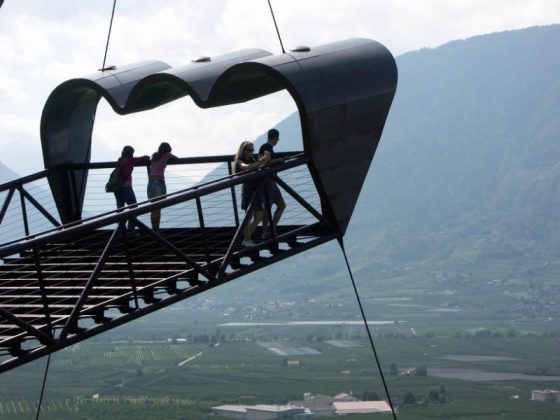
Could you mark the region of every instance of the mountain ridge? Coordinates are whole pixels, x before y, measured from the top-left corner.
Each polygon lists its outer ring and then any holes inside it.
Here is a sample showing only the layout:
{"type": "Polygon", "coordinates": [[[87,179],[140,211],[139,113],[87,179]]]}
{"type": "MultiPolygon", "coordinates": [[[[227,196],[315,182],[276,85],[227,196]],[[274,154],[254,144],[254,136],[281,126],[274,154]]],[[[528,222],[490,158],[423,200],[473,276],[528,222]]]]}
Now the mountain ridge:
{"type": "MultiPolygon", "coordinates": [[[[560,38],[560,24],[477,36],[464,40],[453,41],[436,48],[406,53],[396,58],[399,71],[399,85],[382,137],[345,238],[350,258],[364,290],[374,290],[378,296],[404,296],[413,299],[440,289],[463,297],[453,299],[459,305],[489,306],[498,312],[519,304],[518,296],[536,294],[552,286],[560,266],[555,260],[560,248],[560,218],[556,211],[560,206],[560,119],[556,116],[560,105],[560,55],[555,42],[560,38]],[[486,285],[496,279],[513,285],[505,306],[502,290],[487,290],[486,285]],[[481,290],[489,292],[480,298],[481,290]]],[[[271,280],[261,289],[284,291],[302,296],[314,293],[334,300],[347,293],[346,285],[338,280],[346,274],[336,246],[331,244],[292,259],[276,269],[287,271],[281,276],[271,275],[271,280]],[[314,277],[313,285],[302,281],[314,277]]],[[[301,144],[298,115],[294,114],[278,124],[281,132],[280,149],[289,150],[301,144]]]]}
{"type": "MultiPolygon", "coordinates": [[[[377,151],[345,237],[346,246],[360,287],[375,297],[403,297],[417,303],[431,295],[431,304],[452,306],[475,311],[488,307],[495,313],[512,310],[544,295],[560,299],[560,290],[555,284],[560,267],[560,217],[557,210],[560,206],[560,76],[560,54],[555,41],[560,39],[560,24],[477,36],[464,40],[453,41],[436,48],[406,53],[396,58],[399,71],[399,86],[377,151]],[[507,292],[488,285],[497,280],[508,286],[507,292]]],[[[332,301],[350,298],[350,289],[340,279],[347,274],[336,244],[330,243],[249,276],[268,279],[245,289],[245,299],[315,297],[332,301]]],[[[282,136],[277,151],[302,149],[299,116],[295,113],[277,124],[282,136]]],[[[231,288],[246,283],[241,280],[234,286],[226,285],[212,292],[227,299],[231,288]]],[[[264,140],[264,134],[255,140],[258,147],[264,140]]]]}

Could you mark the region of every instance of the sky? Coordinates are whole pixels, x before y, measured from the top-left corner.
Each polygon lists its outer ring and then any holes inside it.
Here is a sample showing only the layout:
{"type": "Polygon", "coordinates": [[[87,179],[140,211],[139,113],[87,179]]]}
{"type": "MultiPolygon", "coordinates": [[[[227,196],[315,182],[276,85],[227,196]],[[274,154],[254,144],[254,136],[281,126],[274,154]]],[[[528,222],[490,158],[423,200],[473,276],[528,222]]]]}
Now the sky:
{"type": "MultiPolygon", "coordinates": [[[[46,100],[55,87],[67,80],[95,73],[102,65],[113,0],[5,0],[0,10],[0,161],[23,176],[43,169],[39,132],[41,113],[46,100]]],[[[271,0],[285,47],[301,45],[313,46],[354,37],[367,37],[383,43],[395,56],[423,48],[434,48],[453,40],[484,34],[539,25],[560,23],[560,1],[537,0],[271,0]]],[[[115,15],[106,64],[120,66],[148,59],[157,59],[176,66],[188,63],[194,58],[204,55],[210,56],[247,48],[261,48],[279,54],[281,50],[266,0],[117,0],[115,15]]],[[[100,103],[93,132],[92,161],[116,160],[124,144],[134,145],[137,155],[152,154],[161,141],[169,141],[178,156],[233,154],[242,140],[252,140],[295,111],[295,105],[287,93],[281,92],[248,103],[208,110],[199,109],[188,97],[147,112],[126,116],[116,115],[103,99],[100,103]]]]}

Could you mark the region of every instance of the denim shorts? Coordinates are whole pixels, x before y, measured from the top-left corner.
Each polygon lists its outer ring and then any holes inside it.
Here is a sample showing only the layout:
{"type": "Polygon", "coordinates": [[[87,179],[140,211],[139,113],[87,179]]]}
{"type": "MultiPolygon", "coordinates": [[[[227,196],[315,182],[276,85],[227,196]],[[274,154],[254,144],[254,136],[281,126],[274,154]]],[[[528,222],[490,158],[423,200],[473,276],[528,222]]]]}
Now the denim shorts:
{"type": "Polygon", "coordinates": [[[148,199],[152,199],[157,197],[163,195],[167,194],[166,184],[164,180],[151,180],[148,182],[147,189],[147,195],[148,199]]]}
{"type": "Polygon", "coordinates": [[[252,198],[253,208],[254,211],[263,211],[263,206],[264,196],[262,190],[259,193],[255,194],[258,186],[246,183],[242,185],[242,195],[241,206],[243,210],[247,210],[252,198]]]}

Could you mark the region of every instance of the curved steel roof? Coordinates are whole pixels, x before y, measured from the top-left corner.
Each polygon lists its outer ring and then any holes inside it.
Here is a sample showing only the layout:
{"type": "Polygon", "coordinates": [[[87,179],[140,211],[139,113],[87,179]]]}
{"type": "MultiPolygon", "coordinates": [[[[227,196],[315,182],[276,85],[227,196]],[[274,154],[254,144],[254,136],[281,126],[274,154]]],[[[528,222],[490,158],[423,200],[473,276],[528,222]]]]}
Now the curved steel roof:
{"type": "MultiPolygon", "coordinates": [[[[173,68],[161,61],[145,61],[65,82],[58,86],[47,99],[41,119],[41,138],[45,167],[50,168],[70,163],[89,163],[93,125],[98,102],[104,96],[115,112],[123,115],[151,109],[188,95],[199,107],[207,108],[244,102],[284,89],[288,90],[298,106],[302,129],[304,151],[311,158],[310,171],[321,197],[323,214],[344,234],[378,143],[397,86],[397,68],[391,53],[379,43],[365,39],[350,39],[313,48],[307,51],[275,55],[259,49],[244,50],[173,68]]],[[[72,189],[67,176],[62,171],[49,179],[62,220],[67,223],[80,217],[87,176],[87,170],[78,173],[72,189]]]]}

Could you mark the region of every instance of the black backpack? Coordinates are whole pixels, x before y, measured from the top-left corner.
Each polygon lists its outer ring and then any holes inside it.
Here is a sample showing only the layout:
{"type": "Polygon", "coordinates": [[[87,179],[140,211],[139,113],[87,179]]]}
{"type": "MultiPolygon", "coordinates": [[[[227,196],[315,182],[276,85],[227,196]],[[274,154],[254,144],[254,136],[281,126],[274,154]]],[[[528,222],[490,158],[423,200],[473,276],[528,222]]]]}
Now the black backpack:
{"type": "Polygon", "coordinates": [[[113,193],[117,191],[123,184],[123,182],[120,173],[120,167],[116,167],[110,174],[108,182],[106,183],[105,190],[108,193],[113,193]]]}

